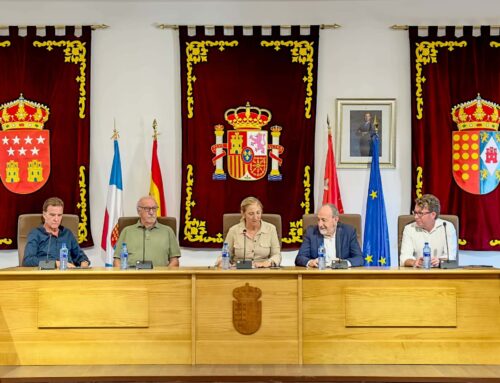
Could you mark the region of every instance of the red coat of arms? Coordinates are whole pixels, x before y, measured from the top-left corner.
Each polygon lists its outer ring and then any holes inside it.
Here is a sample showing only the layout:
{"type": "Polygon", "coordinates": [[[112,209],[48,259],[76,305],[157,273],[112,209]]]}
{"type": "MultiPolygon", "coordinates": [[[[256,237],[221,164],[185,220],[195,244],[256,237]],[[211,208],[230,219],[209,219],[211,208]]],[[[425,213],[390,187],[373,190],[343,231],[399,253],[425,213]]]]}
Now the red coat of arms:
{"type": "Polygon", "coordinates": [[[482,99],[479,95],[476,99],[455,106],[452,110],[452,116],[460,131],[453,132],[452,137],[453,152],[452,165],[453,177],[459,187],[469,193],[479,195],[486,194],[492,191],[498,186],[500,179],[500,134],[498,130],[500,119],[500,105],[482,99]]]}
{"type": "Polygon", "coordinates": [[[248,102],[247,105],[225,111],[225,120],[236,129],[227,132],[227,143],[223,142],[224,129],[222,125],[215,126],[216,143],[210,148],[215,155],[212,161],[216,169],[213,175],[213,180],[226,180],[226,174],[223,168],[223,157],[227,155],[227,171],[232,178],[243,181],[256,181],[266,176],[268,169],[268,156],[271,157],[271,171],[268,176],[269,181],[282,181],[282,176],[279,170],[282,162],[281,155],[285,149],[279,143],[282,128],[278,126],[271,127],[271,143],[269,143],[268,132],[261,129],[271,121],[271,112],[265,109],[252,107],[248,102]]]}
{"type": "Polygon", "coordinates": [[[11,192],[19,194],[28,194],[37,191],[46,183],[50,173],[50,148],[49,131],[43,130],[44,125],[49,116],[49,107],[24,99],[22,93],[19,99],[0,106],[0,121],[2,128],[0,135],[0,177],[4,186],[11,192]]]}

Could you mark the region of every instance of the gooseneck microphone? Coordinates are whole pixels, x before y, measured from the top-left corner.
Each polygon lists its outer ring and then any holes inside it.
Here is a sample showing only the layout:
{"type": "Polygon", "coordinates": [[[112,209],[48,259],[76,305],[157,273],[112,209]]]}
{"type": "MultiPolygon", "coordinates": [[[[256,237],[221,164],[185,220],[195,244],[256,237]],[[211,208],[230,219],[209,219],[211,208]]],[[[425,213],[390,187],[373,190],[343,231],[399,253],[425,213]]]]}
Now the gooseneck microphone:
{"type": "Polygon", "coordinates": [[[145,260],[145,243],[146,233],[146,229],[147,228],[143,227],[143,249],[142,253],[143,257],[142,262],[146,261],[145,260]]]}
{"type": "Polygon", "coordinates": [[[56,266],[56,264],[55,260],[49,260],[49,256],[51,239],[52,235],[48,232],[49,237],[48,244],[46,252],[46,259],[44,260],[40,260],[39,263],[39,269],[42,270],[55,270],[56,266]]]}
{"type": "Polygon", "coordinates": [[[456,260],[450,260],[449,257],[450,256],[449,251],[449,246],[447,236],[447,229],[446,231],[447,222],[443,222],[443,224],[445,239],[447,254],[447,256],[445,260],[441,260],[440,264],[440,268],[443,269],[454,269],[458,268],[458,261],[456,260]]]}
{"type": "Polygon", "coordinates": [[[247,232],[247,228],[243,229],[243,242],[244,240],[243,247],[243,252],[244,252],[243,256],[243,260],[239,261],[236,262],[236,268],[239,269],[251,269],[252,267],[252,261],[250,260],[246,260],[246,248],[247,232]]]}
{"type": "Polygon", "coordinates": [[[137,261],[136,265],[136,269],[153,269],[153,265],[152,261],[146,261],[145,258],[145,254],[146,246],[145,248],[146,236],[146,230],[147,230],[145,226],[143,226],[143,246],[142,257],[142,261],[137,261]]]}

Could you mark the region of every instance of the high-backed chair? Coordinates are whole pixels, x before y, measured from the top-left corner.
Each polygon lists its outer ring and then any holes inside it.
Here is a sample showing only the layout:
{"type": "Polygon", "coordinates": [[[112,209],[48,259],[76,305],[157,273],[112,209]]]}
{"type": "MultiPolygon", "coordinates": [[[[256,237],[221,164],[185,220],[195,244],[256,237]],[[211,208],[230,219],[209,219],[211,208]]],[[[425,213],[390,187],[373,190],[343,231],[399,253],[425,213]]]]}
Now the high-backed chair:
{"type": "MultiPolygon", "coordinates": [[[[401,250],[401,246],[404,228],[406,225],[415,221],[414,215],[400,215],[398,218],[398,260],[399,262],[399,257],[401,250]]],[[[459,229],[459,217],[455,215],[451,215],[439,214],[439,218],[451,222],[454,226],[458,237],[459,229]]]]}
{"type": "MultiPolygon", "coordinates": [[[[118,220],[118,229],[119,233],[127,226],[129,226],[137,223],[139,219],[139,217],[135,216],[123,216],[125,217],[120,217],[118,220]]],[[[175,217],[165,216],[159,216],[161,217],[157,217],[157,221],[162,224],[170,227],[173,231],[176,236],[177,236],[176,224],[176,219],[175,217]]]]}
{"type": "MultiPolygon", "coordinates": [[[[359,214],[339,214],[339,221],[346,224],[353,226],[356,230],[358,242],[362,248],[362,244],[361,215],[359,214]]],[[[303,217],[303,236],[305,236],[306,231],[309,226],[317,225],[318,221],[317,214],[304,214],[303,217]]]]}
{"type": "MultiPolygon", "coordinates": [[[[241,218],[241,213],[227,213],[223,215],[223,238],[226,238],[228,232],[231,227],[239,223],[241,218]]],[[[272,214],[262,213],[262,220],[269,223],[273,224],[276,228],[279,241],[281,247],[282,231],[282,227],[281,216],[278,214],[272,214]]]]}
{"type": "MultiPolygon", "coordinates": [[[[39,212],[35,214],[23,214],[19,215],[18,220],[17,237],[18,251],[19,265],[22,266],[22,262],[24,257],[24,252],[29,232],[42,224],[42,216],[39,212]]],[[[63,214],[61,225],[69,229],[75,236],[78,240],[78,233],[79,219],[78,215],[70,214],[63,214]]]]}

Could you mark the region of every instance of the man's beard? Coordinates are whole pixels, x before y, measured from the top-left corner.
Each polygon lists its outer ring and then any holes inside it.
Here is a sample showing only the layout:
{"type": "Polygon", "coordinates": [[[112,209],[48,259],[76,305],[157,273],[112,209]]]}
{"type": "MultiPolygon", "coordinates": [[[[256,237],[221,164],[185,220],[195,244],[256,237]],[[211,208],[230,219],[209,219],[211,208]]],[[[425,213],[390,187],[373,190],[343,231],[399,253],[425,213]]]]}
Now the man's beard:
{"type": "Polygon", "coordinates": [[[319,228],[319,230],[321,234],[321,235],[326,236],[324,235],[328,235],[328,230],[325,228],[319,228]]]}

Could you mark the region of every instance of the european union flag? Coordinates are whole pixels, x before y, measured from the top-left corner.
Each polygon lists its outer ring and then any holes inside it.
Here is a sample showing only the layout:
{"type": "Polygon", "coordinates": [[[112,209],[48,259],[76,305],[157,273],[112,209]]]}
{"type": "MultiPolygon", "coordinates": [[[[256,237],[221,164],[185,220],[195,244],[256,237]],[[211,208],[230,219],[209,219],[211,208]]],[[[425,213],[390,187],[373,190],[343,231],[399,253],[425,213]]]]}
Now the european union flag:
{"type": "Polygon", "coordinates": [[[366,216],[364,234],[363,250],[364,266],[390,266],[390,250],[386,211],[381,180],[379,162],[379,139],[376,133],[372,138],[372,158],[366,210],[366,216]]]}

